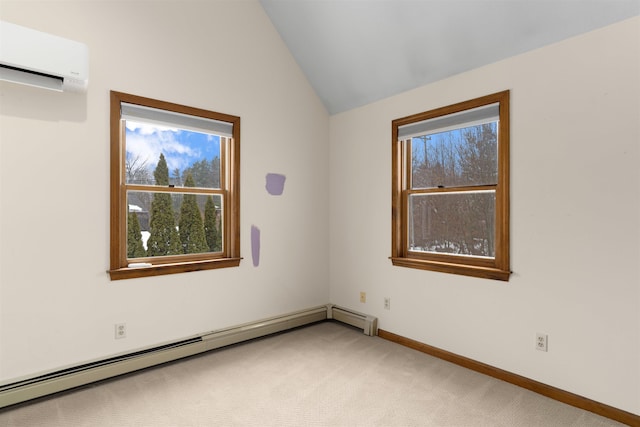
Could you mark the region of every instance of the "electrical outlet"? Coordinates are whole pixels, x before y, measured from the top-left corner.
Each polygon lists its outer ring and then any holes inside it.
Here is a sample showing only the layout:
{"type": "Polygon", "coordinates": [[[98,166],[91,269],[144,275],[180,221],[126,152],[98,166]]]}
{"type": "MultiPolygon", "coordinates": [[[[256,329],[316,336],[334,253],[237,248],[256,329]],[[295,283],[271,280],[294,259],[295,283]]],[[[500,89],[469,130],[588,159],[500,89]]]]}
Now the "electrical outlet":
{"type": "Polygon", "coordinates": [[[390,310],[390,297],[385,297],[384,300],[384,309],[389,310],[390,310]]]}
{"type": "Polygon", "coordinates": [[[366,292],[360,292],[360,302],[362,303],[366,303],[366,292]]]}
{"type": "Polygon", "coordinates": [[[119,339],[126,338],[126,324],[124,323],[117,323],[119,324],[115,324],[115,339],[119,339]]]}
{"type": "Polygon", "coordinates": [[[548,350],[548,337],[546,334],[538,333],[536,335],[536,348],[537,350],[547,352],[548,350]]]}

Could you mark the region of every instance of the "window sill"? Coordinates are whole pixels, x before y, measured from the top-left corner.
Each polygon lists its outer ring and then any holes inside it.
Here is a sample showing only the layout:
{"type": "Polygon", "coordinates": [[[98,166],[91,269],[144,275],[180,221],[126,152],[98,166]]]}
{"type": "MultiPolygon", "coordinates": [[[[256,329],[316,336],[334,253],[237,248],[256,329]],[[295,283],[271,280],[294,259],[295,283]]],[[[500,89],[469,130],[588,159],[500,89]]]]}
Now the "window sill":
{"type": "Polygon", "coordinates": [[[492,267],[488,267],[467,265],[445,262],[399,257],[390,257],[393,265],[397,266],[448,273],[482,278],[495,280],[508,281],[510,276],[511,272],[492,267]]]}
{"type": "Polygon", "coordinates": [[[146,267],[126,267],[109,270],[111,280],[117,280],[155,276],[179,273],[214,269],[239,266],[241,258],[221,258],[223,259],[183,262],[179,263],[159,264],[146,267]]]}

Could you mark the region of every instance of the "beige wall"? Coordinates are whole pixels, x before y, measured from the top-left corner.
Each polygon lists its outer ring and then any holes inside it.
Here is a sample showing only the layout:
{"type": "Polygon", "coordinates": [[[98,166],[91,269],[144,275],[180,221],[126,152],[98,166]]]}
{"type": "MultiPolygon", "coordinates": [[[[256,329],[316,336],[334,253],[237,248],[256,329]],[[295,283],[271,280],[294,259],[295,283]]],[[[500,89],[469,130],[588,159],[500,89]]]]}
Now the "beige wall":
{"type": "Polygon", "coordinates": [[[378,316],[381,328],[640,415],[640,178],[639,171],[640,111],[640,19],[636,18],[438,82],[330,118],[331,270],[331,302],[378,316]],[[390,155],[391,121],[396,118],[507,89],[511,89],[511,253],[513,274],[509,283],[396,267],[390,263],[390,155]],[[549,334],[549,352],[534,350],[536,331],[549,334]],[[359,291],[367,291],[367,304],[359,304],[359,291]],[[391,310],[383,310],[383,297],[391,297],[391,310]]]}
{"type": "Polygon", "coordinates": [[[328,115],[257,1],[230,2],[113,2],[1,1],[1,19],[86,43],[90,51],[90,80],[87,95],[61,94],[0,81],[0,382],[191,335],[328,303],[328,115]],[[241,238],[243,262],[238,268],[111,282],[106,273],[109,263],[109,90],[116,90],[241,116],[241,238]],[[265,175],[271,172],[285,174],[287,179],[283,196],[269,196],[265,189],[265,175]],[[251,265],[250,229],[253,224],[261,229],[262,248],[259,268],[251,265]],[[115,322],[127,322],[128,338],[114,340],[115,322]]]}

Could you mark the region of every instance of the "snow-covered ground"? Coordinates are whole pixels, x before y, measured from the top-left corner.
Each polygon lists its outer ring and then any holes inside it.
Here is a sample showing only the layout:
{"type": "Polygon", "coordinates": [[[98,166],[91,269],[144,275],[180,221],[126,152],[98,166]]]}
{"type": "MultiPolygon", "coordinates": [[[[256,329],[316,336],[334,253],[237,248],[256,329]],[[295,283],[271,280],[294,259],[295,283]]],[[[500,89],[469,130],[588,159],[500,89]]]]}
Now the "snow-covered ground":
{"type": "Polygon", "coordinates": [[[150,236],[150,232],[148,231],[141,231],[143,247],[144,247],[145,251],[147,250],[147,242],[150,236]]]}

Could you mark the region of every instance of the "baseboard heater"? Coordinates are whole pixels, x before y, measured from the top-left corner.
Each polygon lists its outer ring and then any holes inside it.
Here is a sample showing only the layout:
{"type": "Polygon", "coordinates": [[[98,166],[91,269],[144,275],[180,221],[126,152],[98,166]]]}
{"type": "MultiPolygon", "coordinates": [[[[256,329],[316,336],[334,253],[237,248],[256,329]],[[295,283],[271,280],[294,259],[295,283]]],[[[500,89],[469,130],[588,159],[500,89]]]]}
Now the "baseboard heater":
{"type": "Polygon", "coordinates": [[[362,329],[366,335],[372,336],[377,335],[377,318],[353,311],[348,310],[340,307],[330,305],[328,308],[328,318],[362,329]]]}
{"type": "Polygon", "coordinates": [[[178,341],[64,369],[0,386],[0,408],[12,405],[73,388],[197,354],[310,324],[331,319],[362,329],[366,335],[377,335],[377,318],[329,304],[317,307],[210,332],[178,341]]]}

